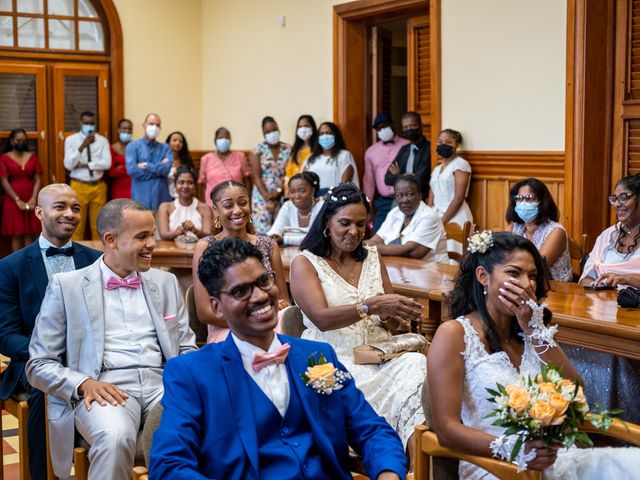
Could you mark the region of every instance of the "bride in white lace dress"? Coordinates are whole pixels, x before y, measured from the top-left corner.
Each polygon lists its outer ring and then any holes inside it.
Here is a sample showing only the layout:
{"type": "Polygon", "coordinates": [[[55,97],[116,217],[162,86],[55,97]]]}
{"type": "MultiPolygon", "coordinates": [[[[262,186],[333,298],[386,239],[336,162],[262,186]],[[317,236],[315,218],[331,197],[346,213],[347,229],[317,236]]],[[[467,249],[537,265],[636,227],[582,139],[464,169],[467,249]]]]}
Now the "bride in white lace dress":
{"type": "Polygon", "coordinates": [[[420,316],[420,304],[408,298],[390,293],[392,289],[388,276],[375,247],[367,247],[362,244],[369,204],[365,196],[352,184],[341,184],[331,190],[323,207],[301,246],[303,252],[292,260],[290,282],[293,297],[303,312],[306,329],[302,336],[307,339],[326,342],[332,345],[341,361],[352,374],[357,386],[377,413],[385,417],[411,451],[412,442],[408,442],[416,425],[425,422],[421,402],[421,386],[426,374],[426,357],[421,353],[407,353],[398,358],[380,365],[355,365],[353,361],[353,348],[359,345],[389,338],[393,330],[400,325],[407,325],[420,316]]]}
{"type": "MultiPolygon", "coordinates": [[[[440,326],[428,353],[428,377],[436,432],[441,445],[477,455],[492,456],[496,438],[503,434],[504,428],[492,425],[494,418],[485,418],[496,406],[488,401],[487,388],[496,389],[496,382],[505,385],[516,383],[521,375],[534,375],[538,373],[542,362],[562,366],[566,377],[581,383],[579,375],[558,346],[549,348],[530,336],[533,332],[528,324],[533,311],[525,302],[543,297],[548,289],[544,280],[544,264],[535,246],[525,239],[509,233],[493,233],[492,244],[483,252],[468,253],[461,263],[461,270],[452,297],[452,315],[459,317],[440,326]]],[[[555,446],[545,448],[541,441],[529,441],[523,452],[529,453],[528,469],[543,470],[544,478],[561,480],[640,479],[640,448],[559,449],[555,446]]],[[[461,462],[459,472],[460,479],[494,479],[491,474],[469,463],[461,462]]]]}

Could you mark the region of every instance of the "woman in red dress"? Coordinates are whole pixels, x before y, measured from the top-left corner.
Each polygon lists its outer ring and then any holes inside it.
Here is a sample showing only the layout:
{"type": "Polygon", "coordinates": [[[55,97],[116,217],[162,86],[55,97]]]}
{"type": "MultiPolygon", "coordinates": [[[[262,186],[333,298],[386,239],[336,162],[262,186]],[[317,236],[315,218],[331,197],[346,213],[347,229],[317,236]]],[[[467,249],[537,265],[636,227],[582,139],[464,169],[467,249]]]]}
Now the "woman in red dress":
{"type": "Polygon", "coordinates": [[[119,198],[131,198],[131,178],[127,173],[125,163],[125,153],[126,145],[132,140],[132,131],[133,127],[131,121],[127,119],[121,119],[118,124],[118,130],[119,136],[118,141],[111,145],[110,149],[112,158],[112,166],[108,172],[108,174],[111,179],[111,190],[110,199],[119,198]]]}
{"type": "Polygon", "coordinates": [[[36,234],[41,231],[41,225],[34,212],[37,196],[40,186],[40,178],[42,170],[36,155],[29,152],[26,133],[24,129],[18,128],[11,131],[0,159],[0,181],[5,193],[3,200],[1,234],[12,237],[12,250],[16,251],[28,245],[34,241],[36,234]]]}

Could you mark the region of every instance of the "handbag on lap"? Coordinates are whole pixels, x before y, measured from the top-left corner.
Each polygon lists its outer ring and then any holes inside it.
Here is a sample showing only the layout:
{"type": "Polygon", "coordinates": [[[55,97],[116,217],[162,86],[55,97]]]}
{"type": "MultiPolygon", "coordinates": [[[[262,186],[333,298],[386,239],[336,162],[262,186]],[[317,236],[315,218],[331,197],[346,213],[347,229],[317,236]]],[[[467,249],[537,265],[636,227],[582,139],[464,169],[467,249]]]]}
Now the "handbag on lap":
{"type": "Polygon", "coordinates": [[[354,364],[380,364],[384,362],[398,357],[407,352],[422,352],[429,343],[425,337],[416,333],[405,333],[407,334],[395,335],[392,339],[358,346],[353,349],[354,364]]]}

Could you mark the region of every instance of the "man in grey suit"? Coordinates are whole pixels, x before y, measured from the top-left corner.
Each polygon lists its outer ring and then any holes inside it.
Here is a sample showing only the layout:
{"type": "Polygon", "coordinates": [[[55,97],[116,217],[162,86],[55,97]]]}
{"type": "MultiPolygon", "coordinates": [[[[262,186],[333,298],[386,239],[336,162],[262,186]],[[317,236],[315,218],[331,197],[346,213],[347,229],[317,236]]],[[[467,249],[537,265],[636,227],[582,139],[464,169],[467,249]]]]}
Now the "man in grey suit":
{"type": "Polygon", "coordinates": [[[76,428],[91,446],[89,453],[91,479],[125,480],[129,478],[133,464],[138,430],[151,409],[162,397],[162,367],[167,360],[185,352],[196,350],[195,337],[189,326],[180,288],[174,275],[151,267],[155,227],[152,213],[137,202],[127,199],[116,199],[106,204],[97,216],[97,227],[104,247],[104,255],[93,264],[80,270],[53,275],[36,321],[29,348],[30,358],[26,366],[27,376],[32,385],[48,394],[48,419],[52,462],[57,477],[69,477],[76,428]]]}

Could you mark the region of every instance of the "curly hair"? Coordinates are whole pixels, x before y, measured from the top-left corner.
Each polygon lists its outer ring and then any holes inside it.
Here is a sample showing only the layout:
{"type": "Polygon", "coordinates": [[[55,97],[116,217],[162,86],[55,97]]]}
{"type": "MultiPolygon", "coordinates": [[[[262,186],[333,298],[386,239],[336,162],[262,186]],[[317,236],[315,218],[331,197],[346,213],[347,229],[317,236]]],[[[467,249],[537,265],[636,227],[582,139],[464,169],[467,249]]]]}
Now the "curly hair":
{"type": "Polygon", "coordinates": [[[250,243],[236,237],[231,237],[210,243],[204,252],[198,264],[198,277],[210,296],[220,298],[220,291],[224,284],[224,273],[228,268],[249,258],[255,258],[262,264],[263,256],[257,247],[250,243]]]}
{"type": "MultiPolygon", "coordinates": [[[[516,250],[524,250],[531,254],[536,266],[536,298],[543,298],[549,290],[548,273],[545,263],[534,244],[525,238],[509,232],[496,232],[492,233],[493,245],[483,253],[478,252],[474,253],[469,251],[461,258],[460,269],[455,281],[455,286],[451,295],[451,314],[453,318],[467,315],[475,311],[479,312],[483,322],[486,337],[489,343],[490,354],[502,350],[497,329],[487,309],[483,285],[476,279],[476,269],[481,266],[491,275],[496,266],[504,264],[510,254],[516,250]]],[[[510,336],[522,341],[519,335],[522,331],[517,321],[513,321],[510,336]]],[[[544,318],[545,324],[551,320],[551,312],[545,309],[544,318]]]]}
{"type": "Polygon", "coordinates": [[[516,203],[515,197],[523,186],[527,186],[533,191],[539,202],[538,209],[538,214],[534,223],[537,225],[551,221],[557,222],[559,218],[559,213],[558,208],[550,192],[545,183],[535,178],[526,178],[513,185],[509,193],[509,204],[505,216],[506,221],[510,223],[524,224],[524,222],[515,211],[516,203]]]}
{"type": "MultiPolygon", "coordinates": [[[[337,186],[332,188],[326,200],[320,210],[316,218],[309,229],[300,246],[300,250],[308,250],[316,255],[323,257],[329,256],[331,252],[331,240],[324,235],[326,223],[330,219],[343,207],[350,204],[363,204],[368,214],[371,208],[366,196],[354,183],[342,183],[337,186]]],[[[361,241],[351,255],[356,261],[361,262],[367,257],[367,252],[361,241]]]]}

